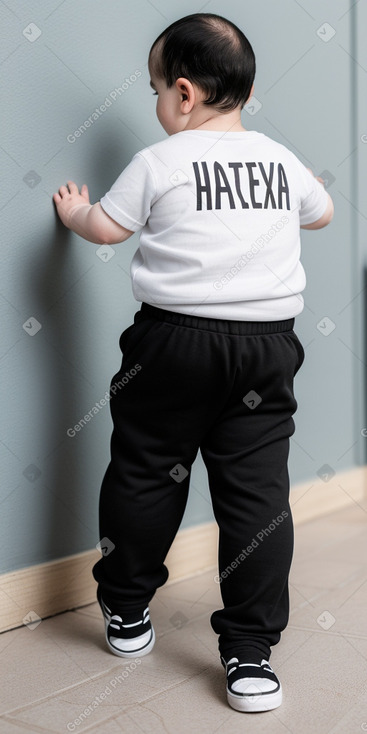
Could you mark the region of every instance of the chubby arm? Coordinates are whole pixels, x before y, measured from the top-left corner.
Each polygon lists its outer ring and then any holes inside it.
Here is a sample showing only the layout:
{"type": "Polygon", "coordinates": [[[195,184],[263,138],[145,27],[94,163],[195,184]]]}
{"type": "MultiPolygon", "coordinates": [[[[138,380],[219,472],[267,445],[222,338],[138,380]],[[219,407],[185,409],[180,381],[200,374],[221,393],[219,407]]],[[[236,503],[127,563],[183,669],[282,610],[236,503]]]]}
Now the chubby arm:
{"type": "Polygon", "coordinates": [[[117,223],[108,215],[104,212],[99,201],[92,206],[89,201],[89,195],[87,185],[83,184],[80,195],[78,187],[73,181],[68,181],[68,188],[65,186],[61,186],[58,193],[53,194],[53,200],[56,205],[58,215],[66,227],[73,231],[85,239],[96,244],[114,244],[128,239],[134,232],[125,228],[117,223]]]}
{"type": "MultiPolygon", "coordinates": [[[[329,193],[327,191],[328,200],[326,209],[323,215],[319,219],[314,222],[310,223],[306,225],[299,225],[303,229],[313,230],[322,228],[328,225],[331,221],[333,217],[334,213],[334,205],[329,193]]],[[[320,177],[314,177],[324,186],[324,180],[320,177]]],[[[308,169],[312,175],[314,175],[312,170],[308,169]]]]}
{"type": "Polygon", "coordinates": [[[91,221],[98,232],[103,233],[103,243],[112,245],[124,241],[134,234],[134,232],[125,228],[113,219],[104,211],[99,202],[96,202],[91,209],[90,215],[91,221]]]}

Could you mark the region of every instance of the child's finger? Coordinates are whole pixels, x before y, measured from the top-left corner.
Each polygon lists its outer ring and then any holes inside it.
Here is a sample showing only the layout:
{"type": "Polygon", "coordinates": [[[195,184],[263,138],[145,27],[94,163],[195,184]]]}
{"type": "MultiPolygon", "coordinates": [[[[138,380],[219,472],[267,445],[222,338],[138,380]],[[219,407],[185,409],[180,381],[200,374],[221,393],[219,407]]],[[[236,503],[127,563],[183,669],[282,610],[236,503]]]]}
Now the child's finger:
{"type": "Polygon", "coordinates": [[[88,188],[86,184],[83,184],[81,190],[81,194],[86,200],[89,204],[89,195],[88,188]]]}
{"type": "Polygon", "coordinates": [[[62,185],[59,189],[59,193],[61,197],[65,196],[65,195],[69,194],[68,188],[64,185],[62,185]]]}
{"type": "Polygon", "coordinates": [[[66,182],[68,183],[69,190],[71,194],[73,193],[77,193],[78,195],[79,191],[78,188],[75,182],[71,181],[66,182]]]}

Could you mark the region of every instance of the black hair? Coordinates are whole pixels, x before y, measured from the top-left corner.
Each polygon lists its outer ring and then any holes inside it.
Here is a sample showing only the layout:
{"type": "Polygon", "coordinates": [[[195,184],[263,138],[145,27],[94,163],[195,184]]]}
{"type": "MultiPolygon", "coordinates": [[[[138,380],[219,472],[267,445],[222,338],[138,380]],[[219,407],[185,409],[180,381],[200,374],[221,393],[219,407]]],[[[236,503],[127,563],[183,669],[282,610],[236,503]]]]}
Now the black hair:
{"type": "Polygon", "coordinates": [[[148,63],[153,75],[165,80],[168,88],[172,87],[176,81],[181,76],[196,84],[208,95],[203,103],[214,106],[221,111],[229,111],[241,105],[241,110],[248,100],[256,70],[255,56],[251,44],[241,30],[230,21],[218,15],[207,13],[195,13],[182,18],[173,23],[164,30],[154,42],[150,50],[148,63]]]}

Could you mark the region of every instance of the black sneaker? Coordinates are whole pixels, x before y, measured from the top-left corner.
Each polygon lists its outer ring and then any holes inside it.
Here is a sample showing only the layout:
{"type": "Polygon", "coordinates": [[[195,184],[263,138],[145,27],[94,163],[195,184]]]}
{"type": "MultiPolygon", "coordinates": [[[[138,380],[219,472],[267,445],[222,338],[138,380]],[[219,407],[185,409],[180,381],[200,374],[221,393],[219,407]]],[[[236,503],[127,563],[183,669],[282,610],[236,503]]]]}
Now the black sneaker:
{"type": "Polygon", "coordinates": [[[101,608],[105,623],[105,632],[106,640],[109,650],[118,656],[125,657],[139,657],[148,654],[153,648],[155,641],[155,632],[150,620],[149,611],[149,606],[147,606],[140,611],[133,614],[120,615],[115,610],[113,611],[103,602],[99,588],[97,588],[97,599],[101,608]]]}
{"type": "Polygon", "coordinates": [[[252,663],[238,657],[233,657],[226,662],[221,655],[221,662],[226,671],[227,683],[226,688],[228,704],[234,709],[243,712],[254,712],[267,711],[279,707],[282,702],[282,687],[280,682],[266,659],[262,659],[260,664],[252,663]]]}

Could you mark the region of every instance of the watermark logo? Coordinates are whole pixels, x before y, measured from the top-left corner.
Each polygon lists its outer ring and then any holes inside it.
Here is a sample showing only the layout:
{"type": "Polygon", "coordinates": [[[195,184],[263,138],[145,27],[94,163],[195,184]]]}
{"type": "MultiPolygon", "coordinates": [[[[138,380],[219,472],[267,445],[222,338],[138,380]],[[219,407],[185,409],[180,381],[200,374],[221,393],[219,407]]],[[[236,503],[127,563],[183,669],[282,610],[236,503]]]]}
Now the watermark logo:
{"type": "Polygon", "coordinates": [[[320,467],[318,471],[316,472],[319,477],[325,482],[328,482],[334,475],[335,477],[335,472],[333,468],[329,465],[328,464],[324,464],[324,465],[320,467]]]}
{"type": "Polygon", "coordinates": [[[31,43],[32,43],[38,39],[41,34],[42,33],[40,29],[35,23],[31,22],[24,28],[22,32],[25,38],[31,43]]]}
{"type": "Polygon", "coordinates": [[[36,465],[32,464],[31,464],[27,466],[23,472],[23,474],[29,482],[34,482],[40,475],[41,477],[41,471],[36,465]]]}
{"type": "Polygon", "coordinates": [[[244,107],[245,111],[252,116],[254,116],[262,107],[262,103],[254,96],[252,96],[250,100],[244,107]]]}
{"type": "Polygon", "coordinates": [[[108,262],[116,253],[116,251],[109,245],[101,245],[96,251],[96,255],[104,262],[108,262]]]}
{"type": "Polygon", "coordinates": [[[98,551],[104,556],[108,556],[114,549],[116,545],[107,537],[105,537],[99,541],[95,546],[98,551]]]}
{"type": "Polygon", "coordinates": [[[188,473],[187,469],[181,464],[177,463],[169,473],[172,478],[178,483],[182,482],[186,477],[187,477],[188,473]]]}
{"type": "Polygon", "coordinates": [[[27,172],[23,178],[23,180],[27,185],[31,189],[35,188],[42,179],[41,178],[37,172],[33,170],[31,170],[27,172]]]}
{"type": "Polygon", "coordinates": [[[323,336],[327,336],[332,333],[332,331],[336,328],[336,324],[328,317],[326,316],[320,320],[317,325],[317,328],[323,336]]]}
{"type": "Polygon", "coordinates": [[[32,316],[27,319],[27,320],[22,326],[28,335],[33,336],[38,333],[38,332],[42,327],[41,323],[33,316],[32,316]]]}
{"type": "Polygon", "coordinates": [[[259,394],[255,391],[251,389],[243,398],[243,402],[252,410],[256,408],[262,401],[262,399],[259,394]]]}
{"type": "Polygon", "coordinates": [[[170,182],[174,185],[173,186],[177,188],[182,185],[188,182],[189,178],[181,169],[177,169],[169,178],[170,182]]]}
{"type": "Polygon", "coordinates": [[[329,23],[325,22],[316,30],[316,33],[321,40],[326,43],[330,41],[334,36],[336,33],[336,31],[329,23]]]}
{"type": "Polygon", "coordinates": [[[324,184],[323,184],[325,189],[327,189],[336,181],[336,177],[329,171],[326,169],[319,174],[319,177],[323,179],[324,184]]]}
{"type": "Polygon", "coordinates": [[[325,630],[329,629],[335,624],[336,620],[334,616],[327,610],[326,610],[321,613],[317,619],[318,624],[325,630]]]}
{"type": "Polygon", "coordinates": [[[176,611],[169,619],[172,625],[178,629],[182,628],[188,621],[187,617],[180,611],[176,611]]]}
{"type": "Polygon", "coordinates": [[[23,624],[29,628],[30,630],[34,630],[42,621],[41,617],[33,610],[31,610],[23,619],[23,624]]]}

